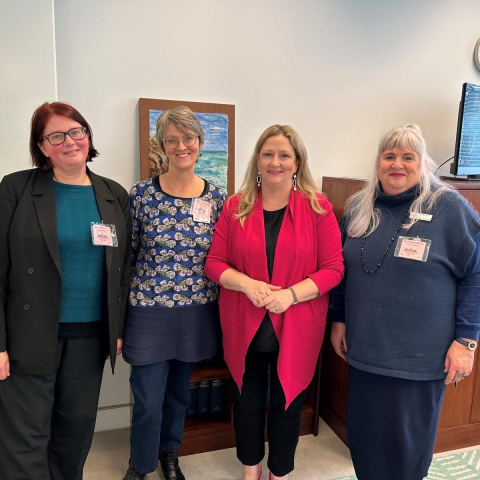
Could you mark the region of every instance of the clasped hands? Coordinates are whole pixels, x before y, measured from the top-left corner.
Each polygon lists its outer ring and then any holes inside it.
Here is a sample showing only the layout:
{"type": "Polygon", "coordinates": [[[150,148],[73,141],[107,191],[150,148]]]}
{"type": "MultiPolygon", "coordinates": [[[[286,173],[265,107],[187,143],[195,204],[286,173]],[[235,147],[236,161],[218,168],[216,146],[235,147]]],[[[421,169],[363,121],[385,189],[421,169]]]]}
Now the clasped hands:
{"type": "Polygon", "coordinates": [[[292,293],[287,289],[283,289],[279,286],[272,285],[261,281],[252,280],[248,282],[243,291],[254,305],[259,308],[265,307],[269,312],[278,314],[284,312],[293,304],[294,300],[292,293]]]}

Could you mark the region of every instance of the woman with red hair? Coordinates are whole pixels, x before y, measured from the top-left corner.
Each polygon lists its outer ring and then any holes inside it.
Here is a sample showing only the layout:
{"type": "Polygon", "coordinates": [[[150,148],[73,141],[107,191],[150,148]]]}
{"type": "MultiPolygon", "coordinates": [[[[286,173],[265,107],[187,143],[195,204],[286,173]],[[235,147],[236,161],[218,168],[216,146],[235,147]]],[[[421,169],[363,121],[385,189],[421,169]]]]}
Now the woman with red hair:
{"type": "Polygon", "coordinates": [[[57,102],[43,104],[34,112],[31,125],[30,148],[34,168],[6,175],[0,183],[0,333],[0,479],[5,480],[77,480],[83,478],[83,467],[92,441],[105,358],[109,355],[113,371],[116,356],[121,351],[126,301],[129,284],[129,263],[131,232],[128,194],[118,183],[90,172],[86,164],[99,154],[93,145],[91,128],[82,115],[70,105],[57,102]]]}

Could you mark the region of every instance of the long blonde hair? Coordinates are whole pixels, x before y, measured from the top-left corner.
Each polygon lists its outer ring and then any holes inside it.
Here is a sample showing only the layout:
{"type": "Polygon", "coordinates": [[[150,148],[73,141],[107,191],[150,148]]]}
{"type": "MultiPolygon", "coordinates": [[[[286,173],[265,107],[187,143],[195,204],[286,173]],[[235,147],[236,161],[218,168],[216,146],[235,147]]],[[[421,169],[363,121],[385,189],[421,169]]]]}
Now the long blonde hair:
{"type": "Polygon", "coordinates": [[[346,210],[346,215],[348,222],[347,232],[349,236],[356,238],[373,233],[379,225],[380,219],[380,212],[374,205],[380,188],[378,170],[382,154],[385,150],[395,148],[412,150],[419,155],[420,163],[419,194],[413,202],[410,209],[414,214],[403,227],[408,230],[418,219],[417,213],[427,213],[431,210],[442,193],[454,190],[435,176],[437,165],[428,155],[426,143],[422,132],[419,126],[414,124],[398,125],[384,134],[379,142],[376,160],[369,179],[364,188],[347,201],[346,210]]]}
{"type": "Polygon", "coordinates": [[[246,171],[245,176],[239,191],[240,199],[236,216],[239,220],[242,226],[253,208],[258,193],[257,178],[258,171],[257,162],[257,157],[261,150],[263,145],[268,138],[279,135],[286,137],[290,142],[295,153],[296,159],[298,163],[296,175],[297,185],[297,189],[305,195],[310,201],[312,209],[317,213],[324,214],[325,210],[320,207],[316,194],[318,191],[308,165],[308,155],[304,144],[298,133],[290,125],[277,125],[269,126],[262,134],[256,144],[251,158],[246,171]]]}

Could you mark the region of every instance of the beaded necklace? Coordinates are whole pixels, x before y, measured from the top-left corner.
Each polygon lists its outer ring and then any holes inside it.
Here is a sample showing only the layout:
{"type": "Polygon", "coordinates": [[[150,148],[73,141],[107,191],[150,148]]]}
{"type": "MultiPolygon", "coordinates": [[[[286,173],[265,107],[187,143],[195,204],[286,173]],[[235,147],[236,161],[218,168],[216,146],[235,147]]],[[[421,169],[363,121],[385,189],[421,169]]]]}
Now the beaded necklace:
{"type": "Polygon", "coordinates": [[[398,234],[402,228],[410,213],[410,209],[408,209],[407,212],[400,225],[392,237],[380,260],[378,264],[374,270],[367,270],[364,259],[364,246],[367,235],[368,228],[365,232],[363,236],[361,248],[361,261],[363,269],[366,273],[372,274],[376,272],[380,267],[383,262],[386,255],[393,243],[398,234]]]}

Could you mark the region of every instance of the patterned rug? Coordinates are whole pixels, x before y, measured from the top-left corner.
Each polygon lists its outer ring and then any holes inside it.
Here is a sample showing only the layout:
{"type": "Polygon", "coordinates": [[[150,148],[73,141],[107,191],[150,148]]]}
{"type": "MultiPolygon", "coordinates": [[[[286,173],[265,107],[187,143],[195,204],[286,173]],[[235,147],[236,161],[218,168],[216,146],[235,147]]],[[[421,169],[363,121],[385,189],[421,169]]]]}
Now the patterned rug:
{"type": "MultiPolygon", "coordinates": [[[[480,449],[438,457],[434,458],[430,467],[428,476],[425,480],[480,480],[480,449]]],[[[334,480],[356,480],[357,476],[350,476],[348,477],[342,477],[334,480]]]]}

